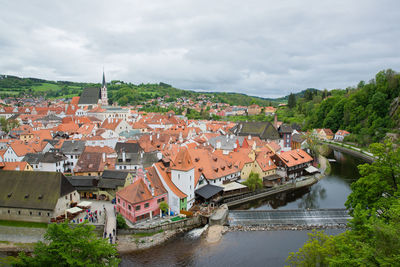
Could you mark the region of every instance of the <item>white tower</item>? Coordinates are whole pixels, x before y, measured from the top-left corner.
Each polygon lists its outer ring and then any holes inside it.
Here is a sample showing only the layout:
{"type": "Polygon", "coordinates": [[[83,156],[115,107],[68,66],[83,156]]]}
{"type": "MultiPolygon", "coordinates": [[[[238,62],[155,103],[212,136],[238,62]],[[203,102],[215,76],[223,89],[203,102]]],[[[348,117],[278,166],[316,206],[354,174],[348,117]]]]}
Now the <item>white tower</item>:
{"type": "Polygon", "coordinates": [[[103,78],[101,90],[101,105],[103,106],[107,106],[108,104],[108,100],[107,89],[105,79],[104,69],[103,71],[103,78]]]}

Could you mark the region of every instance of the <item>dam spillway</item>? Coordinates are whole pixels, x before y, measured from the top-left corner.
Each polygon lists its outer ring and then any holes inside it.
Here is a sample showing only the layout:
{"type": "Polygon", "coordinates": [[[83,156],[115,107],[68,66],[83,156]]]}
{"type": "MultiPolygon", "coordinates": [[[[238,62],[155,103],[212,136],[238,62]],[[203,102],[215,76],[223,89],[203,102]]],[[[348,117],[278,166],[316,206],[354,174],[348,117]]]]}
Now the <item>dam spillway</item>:
{"type": "Polygon", "coordinates": [[[269,226],[273,227],[286,226],[343,226],[347,224],[348,220],[352,218],[346,209],[320,209],[304,210],[301,209],[297,210],[229,210],[228,220],[229,226],[269,226]]]}

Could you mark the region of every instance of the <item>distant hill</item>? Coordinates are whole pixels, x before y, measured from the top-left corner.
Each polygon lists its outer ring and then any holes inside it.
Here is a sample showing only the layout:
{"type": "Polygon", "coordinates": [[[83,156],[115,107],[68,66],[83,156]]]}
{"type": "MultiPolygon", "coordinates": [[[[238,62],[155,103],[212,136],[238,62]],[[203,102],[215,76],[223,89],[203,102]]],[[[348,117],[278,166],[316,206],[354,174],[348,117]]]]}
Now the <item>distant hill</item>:
{"type": "MultiPolygon", "coordinates": [[[[136,85],[131,83],[126,83],[122,81],[112,81],[107,84],[109,92],[109,99],[113,102],[117,102],[121,105],[132,104],[140,104],[146,102],[147,100],[168,95],[170,97],[167,101],[172,102],[178,98],[185,97],[197,98],[202,95],[209,96],[213,102],[218,102],[227,103],[231,105],[238,105],[247,106],[252,104],[256,104],[264,106],[275,105],[287,102],[287,97],[277,99],[252,96],[240,93],[227,92],[197,92],[189,90],[184,90],[176,88],[168,84],[161,82],[158,84],[140,84],[136,85]]],[[[50,99],[59,98],[71,98],[74,96],[79,96],[84,87],[101,86],[101,83],[90,83],[63,81],[53,81],[35,78],[21,78],[16,76],[6,75],[0,75],[0,97],[43,96],[50,99]]]]}

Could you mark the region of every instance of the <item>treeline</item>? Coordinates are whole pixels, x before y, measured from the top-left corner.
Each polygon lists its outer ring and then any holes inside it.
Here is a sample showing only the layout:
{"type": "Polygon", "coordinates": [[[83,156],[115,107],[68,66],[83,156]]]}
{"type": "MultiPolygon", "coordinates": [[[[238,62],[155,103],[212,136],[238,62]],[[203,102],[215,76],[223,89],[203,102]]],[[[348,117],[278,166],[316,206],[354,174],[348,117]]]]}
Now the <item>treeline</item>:
{"type": "MultiPolygon", "coordinates": [[[[247,106],[253,104],[257,104],[261,106],[268,106],[280,103],[285,100],[274,101],[273,99],[267,99],[235,93],[224,93],[204,92],[206,93],[178,89],[166,83],[161,82],[157,84],[139,84],[137,85],[117,80],[113,80],[107,84],[109,94],[110,104],[117,102],[120,105],[132,105],[143,104],[151,99],[168,96],[165,100],[167,102],[174,102],[179,98],[186,97],[195,100],[200,100],[202,96],[208,96],[212,102],[226,103],[232,105],[240,105],[247,106]]],[[[47,98],[69,98],[80,95],[84,87],[100,87],[101,83],[88,83],[64,81],[54,81],[32,78],[23,78],[7,75],[0,75],[0,96],[5,97],[13,96],[17,97],[30,96],[43,96],[47,98]]]]}
{"type": "Polygon", "coordinates": [[[376,74],[375,78],[366,83],[362,81],[354,88],[340,89],[328,91],[319,91],[311,90],[305,92],[303,97],[297,97],[294,101],[289,97],[292,106],[278,111],[279,118],[289,122],[297,122],[303,126],[303,130],[307,130],[315,128],[331,128],[334,132],[340,129],[345,129],[353,134],[347,138],[351,141],[364,145],[379,141],[390,131],[398,125],[399,119],[399,112],[395,110],[391,110],[391,105],[399,95],[400,91],[400,75],[389,68],[376,74]]]}

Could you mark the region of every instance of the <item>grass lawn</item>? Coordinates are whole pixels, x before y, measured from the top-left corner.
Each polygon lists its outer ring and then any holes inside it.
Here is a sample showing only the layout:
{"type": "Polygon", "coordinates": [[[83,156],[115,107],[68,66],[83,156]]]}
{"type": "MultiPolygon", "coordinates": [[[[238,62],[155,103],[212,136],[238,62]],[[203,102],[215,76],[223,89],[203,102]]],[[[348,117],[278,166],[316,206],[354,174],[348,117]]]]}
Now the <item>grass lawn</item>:
{"type": "Polygon", "coordinates": [[[47,223],[29,222],[20,221],[16,221],[0,220],[0,226],[4,226],[21,227],[38,228],[47,228],[48,224],[47,223]]]}
{"type": "Polygon", "coordinates": [[[158,230],[160,231],[149,233],[137,233],[132,235],[132,236],[137,238],[146,237],[152,236],[156,234],[161,233],[164,231],[162,230],[158,230]]]}
{"type": "Polygon", "coordinates": [[[173,222],[185,219],[185,218],[177,216],[177,217],[172,218],[171,221],[173,221],[173,222]]]}
{"type": "Polygon", "coordinates": [[[54,90],[58,90],[61,88],[58,85],[54,84],[47,83],[43,83],[40,85],[36,85],[32,86],[32,89],[35,91],[45,91],[54,90]]]}

